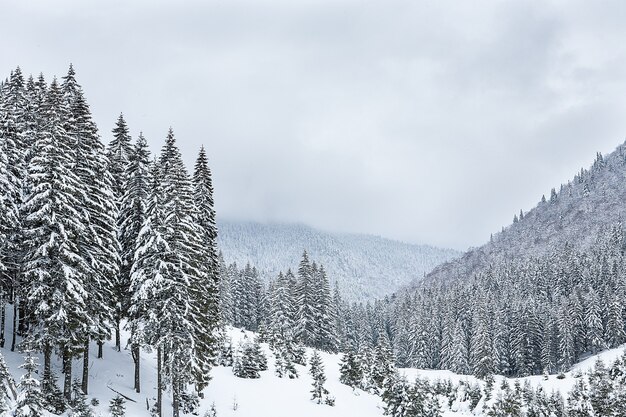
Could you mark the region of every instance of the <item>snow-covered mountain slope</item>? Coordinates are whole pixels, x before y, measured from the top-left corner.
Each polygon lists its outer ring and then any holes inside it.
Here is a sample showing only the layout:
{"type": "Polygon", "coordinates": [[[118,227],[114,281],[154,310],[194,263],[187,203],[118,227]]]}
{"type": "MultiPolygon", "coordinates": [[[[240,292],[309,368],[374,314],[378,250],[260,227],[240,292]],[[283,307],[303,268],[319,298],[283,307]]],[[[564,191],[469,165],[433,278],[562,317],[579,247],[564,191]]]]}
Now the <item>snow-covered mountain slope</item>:
{"type": "MultiPolygon", "coordinates": [[[[268,370],[261,372],[260,379],[242,379],[233,375],[232,368],[219,366],[212,370],[212,380],[204,392],[205,398],[200,400],[200,417],[214,405],[218,417],[290,417],[294,416],[311,417],[380,417],[384,415],[383,403],[379,397],[344,385],[339,382],[339,369],[340,355],[321,353],[327,379],[325,386],[336,401],[335,407],[317,404],[309,399],[312,381],[307,367],[296,365],[299,375],[297,379],[278,378],[274,372],[274,357],[266,344],[261,345],[268,358],[268,370]]],[[[117,352],[111,342],[107,342],[103,359],[90,358],[90,385],[89,400],[96,399],[98,404],[94,408],[97,416],[108,416],[109,400],[119,393],[130,399],[126,403],[126,416],[133,417],[150,416],[146,406],[154,404],[156,393],[156,363],[154,355],[143,351],[141,370],[142,391],[139,395],[133,391],[133,363],[129,350],[117,352]]],[[[522,385],[527,379],[534,388],[543,387],[544,393],[559,392],[565,397],[583,373],[591,369],[599,357],[608,366],[624,352],[624,346],[588,358],[575,366],[560,380],[556,375],[509,379],[502,377],[495,377],[494,391],[489,401],[493,402],[501,389],[502,381],[506,379],[511,387],[519,380],[522,385]]],[[[400,369],[411,381],[418,377],[432,382],[449,380],[453,385],[478,386],[484,388],[485,382],[472,376],[458,375],[448,371],[400,369]]],[[[471,416],[483,416],[482,409],[485,398],[470,412],[468,399],[458,394],[458,399],[450,402],[444,397],[440,398],[442,417],[471,416]]],[[[19,380],[22,355],[5,348],[0,350],[15,378],[19,380]]],[[[232,328],[227,332],[235,344],[246,335],[253,337],[251,333],[232,328]]],[[[164,394],[164,416],[171,415],[171,392],[164,394]]],[[[79,369],[80,361],[76,361],[74,365],[75,373],[79,369]]],[[[55,363],[55,371],[60,372],[60,363],[55,363]]],[[[313,353],[308,348],[307,357],[313,353]]]]}
{"type": "Polygon", "coordinates": [[[247,222],[219,221],[219,247],[228,263],[235,262],[240,266],[250,262],[266,280],[275,278],[281,270],[296,269],[304,250],[308,251],[311,259],[324,265],[331,282],[338,281],[343,296],[350,301],[372,300],[390,294],[413,280],[419,280],[436,266],[444,262],[458,257],[460,253],[454,250],[437,248],[425,245],[413,245],[369,235],[328,233],[302,225],[292,224],[266,224],[247,222]]]}
{"type": "Polygon", "coordinates": [[[600,230],[625,218],[626,212],[626,144],[621,144],[615,151],[604,157],[598,154],[594,163],[589,169],[580,171],[571,181],[552,190],[551,195],[547,195],[530,211],[515,215],[513,223],[492,237],[489,243],[477,248],[471,249],[460,257],[440,265],[427,275],[425,280],[417,280],[412,283],[436,281],[443,282],[468,276],[497,260],[534,257],[545,255],[556,248],[561,248],[567,244],[576,249],[586,249],[594,242],[600,230]]]}

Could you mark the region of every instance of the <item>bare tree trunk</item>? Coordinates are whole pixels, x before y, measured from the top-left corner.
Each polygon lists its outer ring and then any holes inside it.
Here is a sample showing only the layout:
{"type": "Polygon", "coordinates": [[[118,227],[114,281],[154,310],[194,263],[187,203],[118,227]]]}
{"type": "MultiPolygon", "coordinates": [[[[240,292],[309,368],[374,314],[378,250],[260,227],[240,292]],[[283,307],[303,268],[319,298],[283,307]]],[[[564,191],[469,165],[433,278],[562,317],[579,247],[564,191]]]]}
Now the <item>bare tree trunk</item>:
{"type": "Polygon", "coordinates": [[[18,316],[19,320],[18,329],[18,335],[21,336],[25,335],[28,327],[27,318],[26,304],[20,302],[18,305],[18,310],[19,314],[18,316]]]}
{"type": "Polygon", "coordinates": [[[84,344],[83,361],[83,369],[81,389],[86,396],[88,393],[88,389],[89,367],[89,357],[90,341],[88,336],[84,344]]]}
{"type": "Polygon", "coordinates": [[[157,412],[159,417],[162,417],[162,356],[161,347],[158,347],[157,350],[157,412]]]}
{"type": "Polygon", "coordinates": [[[120,329],[120,319],[118,318],[116,318],[115,335],[115,345],[116,349],[118,352],[121,351],[120,329]]]}
{"type": "Polygon", "coordinates": [[[44,349],[43,347],[44,359],[44,378],[49,377],[50,377],[51,373],[51,352],[52,350],[49,344],[45,344],[44,349]]]}
{"type": "Polygon", "coordinates": [[[137,343],[132,346],[132,355],[134,363],[134,388],[137,393],[140,393],[140,347],[137,343]]]}
{"type": "Polygon", "coordinates": [[[64,382],[64,386],[63,388],[64,396],[68,402],[71,400],[71,395],[72,373],[72,359],[68,348],[63,346],[63,364],[64,382]]]}
{"type": "Polygon", "coordinates": [[[2,298],[1,309],[2,307],[0,322],[1,320],[0,329],[0,348],[4,348],[5,344],[5,335],[6,313],[5,309],[6,305],[6,301],[4,297],[2,298]]]}
{"type": "Polygon", "coordinates": [[[172,405],[173,417],[180,417],[180,406],[179,402],[180,396],[180,386],[177,375],[178,371],[174,370],[174,374],[172,380],[172,396],[173,400],[172,405]]]}
{"type": "Polygon", "coordinates": [[[17,327],[18,305],[18,298],[14,296],[13,303],[13,322],[12,337],[11,352],[15,351],[17,334],[17,327]]]}

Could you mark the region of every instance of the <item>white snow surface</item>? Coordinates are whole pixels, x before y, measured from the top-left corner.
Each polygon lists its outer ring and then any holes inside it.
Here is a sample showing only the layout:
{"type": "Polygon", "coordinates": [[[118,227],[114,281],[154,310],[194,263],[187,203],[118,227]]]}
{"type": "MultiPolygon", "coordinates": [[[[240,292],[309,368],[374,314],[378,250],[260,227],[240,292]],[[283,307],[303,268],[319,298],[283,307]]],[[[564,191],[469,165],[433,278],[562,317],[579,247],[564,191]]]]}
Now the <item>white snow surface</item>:
{"type": "MultiPolygon", "coordinates": [[[[339,364],[341,355],[321,353],[327,378],[325,386],[336,400],[336,406],[319,405],[310,400],[311,380],[307,367],[296,365],[299,373],[299,379],[278,378],[274,373],[274,358],[266,344],[261,344],[268,358],[268,370],[261,372],[261,379],[242,379],[234,376],[230,367],[215,367],[212,371],[212,381],[205,391],[205,397],[201,402],[200,417],[215,403],[218,417],[376,417],[383,416],[383,404],[379,397],[344,385],[339,382],[339,364]]],[[[129,349],[116,352],[113,341],[108,341],[104,348],[104,359],[95,359],[96,349],[95,343],[91,349],[89,400],[96,397],[100,404],[95,408],[97,416],[108,416],[109,401],[116,396],[114,390],[134,400],[126,402],[126,415],[130,417],[149,416],[146,406],[146,400],[152,405],[156,397],[156,354],[142,351],[141,373],[142,391],[139,395],[133,391],[133,363],[129,349]]],[[[556,375],[550,375],[546,381],[543,376],[535,376],[519,379],[522,384],[528,379],[534,387],[542,386],[545,392],[559,391],[565,396],[575,383],[577,374],[590,369],[599,357],[608,365],[624,352],[626,345],[619,348],[608,350],[587,359],[574,366],[564,379],[557,379],[556,375]]],[[[472,376],[458,375],[448,371],[400,369],[411,380],[418,377],[432,380],[450,380],[456,385],[462,381],[483,386],[484,382],[472,376]]],[[[4,349],[0,350],[17,382],[22,373],[18,366],[23,363],[23,356],[18,352],[9,352],[9,339],[4,349]]],[[[477,406],[474,414],[468,410],[467,403],[455,402],[450,409],[444,406],[443,417],[481,415],[482,403],[477,406]]],[[[228,332],[235,346],[244,335],[254,336],[249,332],[229,327],[228,332]]],[[[164,397],[164,416],[171,416],[171,393],[165,392],[164,397]]],[[[74,365],[74,377],[80,377],[82,370],[82,360],[75,360],[74,365]]],[[[496,377],[494,398],[504,377],[496,377]]],[[[60,376],[60,362],[52,363],[56,371],[60,376]]],[[[123,333],[123,347],[129,335],[123,333]]],[[[508,379],[511,387],[517,379],[508,379]]],[[[307,358],[312,353],[309,348],[307,358]]]]}

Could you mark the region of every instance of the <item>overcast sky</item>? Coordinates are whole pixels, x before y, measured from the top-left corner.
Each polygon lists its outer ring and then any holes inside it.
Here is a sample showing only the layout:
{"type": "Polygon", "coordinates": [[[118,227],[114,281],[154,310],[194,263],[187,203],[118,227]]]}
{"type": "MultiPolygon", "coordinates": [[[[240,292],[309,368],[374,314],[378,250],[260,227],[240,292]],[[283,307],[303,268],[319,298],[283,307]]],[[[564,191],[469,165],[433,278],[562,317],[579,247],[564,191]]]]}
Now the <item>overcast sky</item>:
{"type": "Polygon", "coordinates": [[[300,222],[331,231],[364,232],[407,241],[464,249],[487,241],[490,233],[511,222],[514,212],[533,207],[540,197],[591,163],[596,151],[611,152],[626,136],[626,3],[622,1],[511,1],[329,0],[109,1],[3,1],[0,17],[0,72],[6,76],[17,64],[27,73],[63,76],[72,61],[106,143],[118,114],[123,111],[134,137],[142,130],[155,151],[159,149],[171,124],[190,167],[201,144],[206,146],[214,176],[218,217],[266,221],[300,222]]]}

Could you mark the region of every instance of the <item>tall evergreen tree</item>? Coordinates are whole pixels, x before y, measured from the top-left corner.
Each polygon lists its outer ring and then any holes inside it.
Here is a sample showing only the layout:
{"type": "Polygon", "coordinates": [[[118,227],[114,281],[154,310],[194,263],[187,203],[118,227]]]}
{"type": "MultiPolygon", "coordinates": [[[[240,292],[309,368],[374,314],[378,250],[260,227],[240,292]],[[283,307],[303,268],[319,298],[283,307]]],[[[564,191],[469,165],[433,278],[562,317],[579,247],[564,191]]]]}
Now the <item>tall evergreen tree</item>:
{"type": "Polygon", "coordinates": [[[217,249],[217,230],[213,197],[213,188],[211,175],[204,147],[202,147],[196,161],[193,179],[193,198],[196,209],[196,221],[199,228],[199,245],[196,249],[200,258],[196,261],[200,274],[194,281],[193,297],[196,314],[194,325],[196,348],[196,364],[194,371],[197,388],[199,392],[208,384],[208,372],[210,368],[216,342],[215,336],[219,323],[219,263],[217,249]]]}
{"type": "MultiPolygon", "coordinates": [[[[133,150],[128,127],[122,114],[120,114],[113,130],[113,138],[109,143],[107,147],[107,154],[109,162],[109,170],[113,178],[112,190],[118,214],[117,222],[118,226],[118,233],[123,230],[122,219],[119,215],[126,187],[128,182],[127,171],[132,155],[133,150]]],[[[120,330],[120,322],[126,316],[129,300],[129,296],[130,278],[128,274],[129,270],[122,268],[115,280],[115,309],[114,313],[115,327],[115,344],[118,351],[121,349],[120,330]]],[[[123,236],[117,235],[120,241],[124,240],[123,236]]]]}
{"type": "Polygon", "coordinates": [[[118,274],[119,262],[119,245],[117,237],[117,206],[112,191],[113,179],[110,173],[104,147],[100,139],[88,105],[85,99],[81,88],[76,81],[74,69],[70,66],[68,73],[63,79],[63,97],[69,110],[69,119],[66,124],[66,130],[75,151],[74,171],[78,178],[81,196],[79,209],[85,220],[85,231],[78,236],[78,246],[80,254],[90,268],[85,276],[84,287],[87,294],[85,307],[93,325],[89,333],[85,334],[83,353],[84,358],[82,384],[83,391],[86,395],[88,389],[89,353],[89,345],[90,339],[101,341],[108,336],[115,306],[112,302],[115,280],[118,274]]]}
{"type": "MultiPolygon", "coordinates": [[[[148,220],[148,207],[150,200],[152,183],[150,173],[150,153],[145,138],[140,134],[135,145],[126,173],[127,183],[120,211],[120,242],[122,250],[121,275],[128,276],[129,288],[131,294],[140,287],[140,283],[133,282],[132,277],[133,265],[135,261],[135,254],[141,230],[148,220]]],[[[131,333],[131,348],[134,365],[134,388],[136,392],[140,392],[140,358],[141,336],[137,334],[136,326],[145,311],[139,308],[134,308],[132,317],[129,313],[129,329],[131,333]]],[[[127,298],[129,305],[132,300],[132,295],[127,298]]]]}
{"type": "Polygon", "coordinates": [[[298,281],[296,289],[296,304],[298,308],[296,319],[297,320],[295,334],[296,340],[306,345],[313,346],[316,340],[315,326],[317,314],[315,300],[314,272],[306,251],[304,251],[298,270],[298,281]]]}
{"type": "Polygon", "coordinates": [[[50,358],[53,347],[58,346],[62,350],[64,366],[64,395],[69,399],[71,391],[71,358],[84,347],[84,335],[89,334],[94,323],[87,310],[87,294],[85,284],[89,266],[81,253],[78,243],[87,223],[84,213],[79,210],[85,197],[80,185],[80,180],[74,170],[76,158],[72,140],[65,127],[69,111],[62,98],[61,88],[54,79],[48,91],[45,107],[47,121],[35,145],[36,151],[29,165],[28,175],[29,197],[24,206],[25,218],[26,258],[25,271],[29,309],[32,323],[29,334],[30,340],[44,351],[44,376],[50,373],[50,358]]]}

